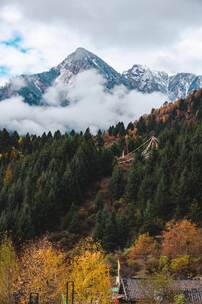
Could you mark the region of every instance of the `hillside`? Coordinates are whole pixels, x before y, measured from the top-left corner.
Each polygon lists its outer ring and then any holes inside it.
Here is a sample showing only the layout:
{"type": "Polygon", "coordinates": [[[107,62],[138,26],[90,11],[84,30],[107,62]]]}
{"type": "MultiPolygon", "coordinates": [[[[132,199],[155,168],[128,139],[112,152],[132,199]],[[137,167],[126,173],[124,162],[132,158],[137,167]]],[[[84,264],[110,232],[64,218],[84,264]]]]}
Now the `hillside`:
{"type": "Polygon", "coordinates": [[[59,240],[64,246],[70,247],[83,236],[93,235],[94,239],[99,240],[107,251],[112,251],[128,246],[138,233],[148,232],[156,236],[163,228],[166,222],[172,219],[188,218],[200,225],[202,220],[202,90],[193,93],[186,100],[181,99],[174,103],[167,103],[159,109],[153,109],[151,115],[146,115],[133,123],[130,123],[126,130],[121,122],[104,133],[100,132],[94,138],[87,129],[84,134],[77,134],[73,131],[69,134],[62,135],[59,131],[54,134],[44,134],[40,137],[28,135],[22,138],[15,132],[10,135],[5,129],[0,132],[0,151],[1,155],[0,164],[0,233],[7,231],[11,232],[16,243],[50,233],[50,237],[55,240],[59,240]],[[129,151],[133,150],[153,134],[158,138],[159,144],[158,149],[152,151],[149,158],[145,159],[141,154],[141,149],[135,154],[133,163],[128,167],[126,171],[117,165],[116,157],[120,156],[124,147],[126,134],[128,134],[128,141],[129,151]]]}

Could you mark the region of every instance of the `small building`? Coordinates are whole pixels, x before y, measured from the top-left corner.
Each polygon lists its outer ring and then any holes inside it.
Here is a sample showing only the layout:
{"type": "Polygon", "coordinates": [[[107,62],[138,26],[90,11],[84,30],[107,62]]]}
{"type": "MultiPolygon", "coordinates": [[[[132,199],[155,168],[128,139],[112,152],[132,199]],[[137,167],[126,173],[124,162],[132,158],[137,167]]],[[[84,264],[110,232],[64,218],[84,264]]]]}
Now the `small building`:
{"type": "MultiPolygon", "coordinates": [[[[151,288],[152,283],[151,285],[147,280],[143,279],[133,278],[120,278],[119,282],[119,286],[117,294],[117,299],[119,303],[131,303],[129,304],[138,303],[142,303],[147,296],[151,288]]],[[[202,280],[174,280],[172,284],[172,291],[176,294],[184,294],[187,304],[202,304],[202,280]]],[[[166,299],[165,301],[162,295],[156,294],[156,297],[159,301],[159,303],[170,303],[166,299]]]]}

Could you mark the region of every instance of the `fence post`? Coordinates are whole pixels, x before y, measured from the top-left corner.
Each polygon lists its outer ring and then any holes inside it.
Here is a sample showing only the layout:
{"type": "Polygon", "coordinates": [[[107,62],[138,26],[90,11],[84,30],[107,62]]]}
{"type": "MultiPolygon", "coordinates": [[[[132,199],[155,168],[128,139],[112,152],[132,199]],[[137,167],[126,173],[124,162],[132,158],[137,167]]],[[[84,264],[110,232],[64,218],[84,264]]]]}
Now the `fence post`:
{"type": "Polygon", "coordinates": [[[39,294],[37,293],[30,293],[29,300],[29,304],[39,304],[39,294]]]}
{"type": "Polygon", "coordinates": [[[71,304],[74,304],[74,298],[75,290],[75,286],[73,281],[68,281],[66,285],[66,304],[70,304],[69,299],[69,287],[71,284],[71,304]]]}
{"type": "Polygon", "coordinates": [[[15,304],[19,304],[20,302],[20,294],[18,292],[14,292],[13,295],[13,303],[15,304]]]}

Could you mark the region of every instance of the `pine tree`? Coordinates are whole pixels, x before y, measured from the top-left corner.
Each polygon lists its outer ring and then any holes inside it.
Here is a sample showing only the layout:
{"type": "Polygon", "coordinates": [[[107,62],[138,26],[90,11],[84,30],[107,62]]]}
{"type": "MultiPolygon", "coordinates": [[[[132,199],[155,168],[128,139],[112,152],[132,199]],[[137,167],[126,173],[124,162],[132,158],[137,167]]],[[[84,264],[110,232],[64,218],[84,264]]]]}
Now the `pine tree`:
{"type": "Polygon", "coordinates": [[[104,249],[107,251],[113,251],[117,249],[118,249],[119,244],[118,235],[118,231],[117,227],[116,218],[115,212],[112,212],[111,216],[109,216],[106,220],[105,228],[102,242],[103,244],[104,249]]]}
{"type": "Polygon", "coordinates": [[[115,166],[113,170],[111,179],[109,187],[109,192],[110,190],[111,195],[114,200],[120,198],[123,193],[124,189],[124,176],[123,171],[119,166],[115,166]]]}

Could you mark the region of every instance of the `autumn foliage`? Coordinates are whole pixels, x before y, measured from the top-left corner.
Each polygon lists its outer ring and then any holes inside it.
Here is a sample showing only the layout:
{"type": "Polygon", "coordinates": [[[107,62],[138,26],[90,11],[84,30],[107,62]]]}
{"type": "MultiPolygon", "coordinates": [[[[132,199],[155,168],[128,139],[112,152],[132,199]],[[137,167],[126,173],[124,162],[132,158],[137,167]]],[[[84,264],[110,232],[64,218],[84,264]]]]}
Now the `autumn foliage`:
{"type": "Polygon", "coordinates": [[[181,255],[187,255],[196,256],[200,255],[202,248],[202,235],[200,229],[194,224],[187,220],[183,220],[176,223],[168,223],[166,227],[166,229],[163,233],[162,254],[162,255],[169,256],[173,258],[174,258],[181,255]]]}
{"type": "Polygon", "coordinates": [[[97,302],[101,304],[106,304],[110,302],[111,298],[111,289],[110,266],[106,262],[104,253],[102,251],[96,244],[92,245],[87,249],[81,250],[81,252],[72,259],[70,270],[70,279],[75,282],[75,286],[76,292],[77,303],[93,303],[97,302]]]}
{"type": "Polygon", "coordinates": [[[134,244],[131,248],[129,252],[130,259],[131,258],[139,258],[143,257],[145,260],[148,256],[152,255],[156,255],[157,253],[157,242],[154,240],[155,239],[147,234],[143,234],[141,235],[140,235],[134,244]]]}
{"type": "Polygon", "coordinates": [[[25,302],[31,292],[40,293],[40,303],[52,303],[60,298],[60,295],[64,289],[65,284],[67,279],[67,273],[65,261],[65,255],[62,251],[57,249],[56,249],[46,238],[34,243],[29,243],[24,249],[19,259],[20,271],[17,287],[18,287],[18,291],[22,297],[23,302],[25,302]]]}
{"type": "Polygon", "coordinates": [[[11,241],[6,235],[0,246],[0,303],[4,304],[11,303],[13,298],[13,293],[15,292],[16,288],[16,281],[19,273],[19,269],[16,255],[15,250],[11,241]]]}
{"type": "Polygon", "coordinates": [[[7,236],[0,246],[0,303],[4,304],[12,303],[14,299],[14,295],[18,296],[19,303],[27,303],[29,298],[30,293],[38,293],[40,298],[40,303],[44,304],[59,303],[66,298],[66,287],[67,281],[73,281],[75,285],[75,299],[76,303],[90,303],[98,301],[101,304],[108,304],[111,298],[111,289],[110,266],[106,261],[105,256],[99,245],[88,240],[78,245],[76,249],[70,252],[66,252],[56,247],[46,238],[26,244],[17,257],[17,255],[11,240],[7,236]]]}
{"type": "MultiPolygon", "coordinates": [[[[14,293],[19,295],[21,304],[27,303],[30,292],[40,293],[40,304],[53,303],[58,303],[65,299],[66,293],[66,285],[67,281],[73,281],[75,285],[75,300],[78,304],[99,302],[99,304],[106,304],[110,302],[111,296],[111,271],[110,266],[100,245],[91,239],[87,239],[79,244],[71,251],[64,251],[56,246],[46,238],[33,242],[28,242],[20,251],[16,251],[10,239],[5,237],[0,246],[0,303],[5,304],[12,302],[14,293]]],[[[201,231],[196,225],[186,219],[175,223],[168,223],[165,230],[162,234],[162,238],[156,239],[148,234],[143,234],[139,236],[135,242],[129,249],[126,255],[128,259],[130,267],[136,267],[136,263],[140,264],[140,268],[142,274],[156,274],[161,273],[166,276],[176,278],[189,278],[201,273],[201,269],[200,265],[201,261],[201,231]]]]}
{"type": "Polygon", "coordinates": [[[202,236],[201,229],[190,221],[186,219],[176,222],[170,222],[166,225],[161,237],[159,236],[157,240],[147,234],[140,235],[128,251],[127,256],[128,265],[133,268],[132,275],[139,273],[151,273],[162,272],[171,275],[175,278],[179,278],[184,279],[193,277],[196,275],[200,275],[202,271],[202,259],[201,255],[202,249],[202,236]]]}

